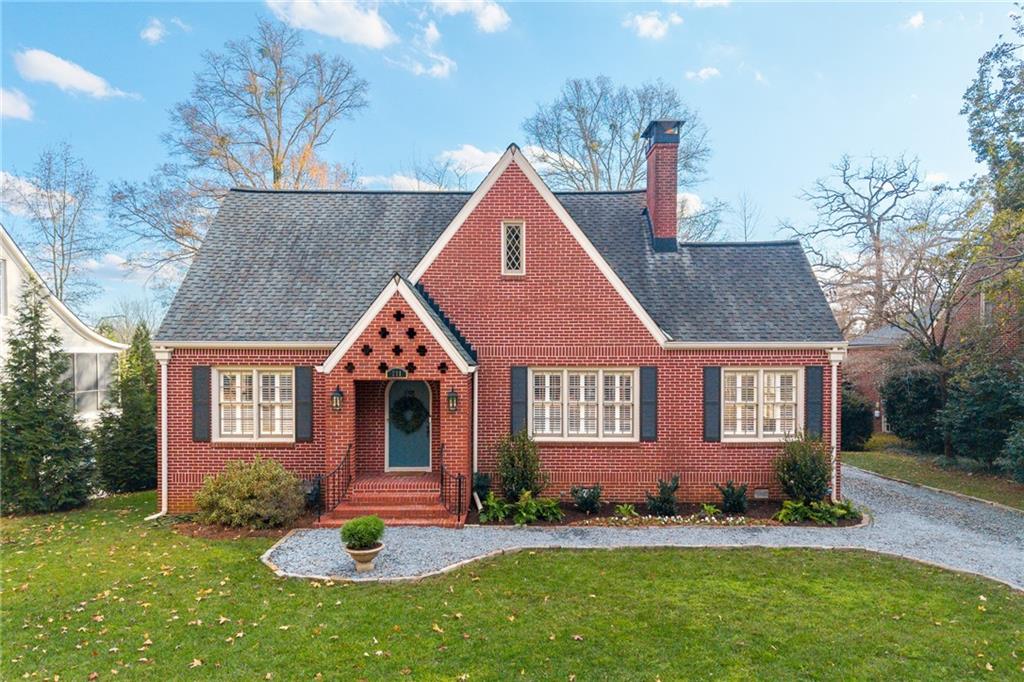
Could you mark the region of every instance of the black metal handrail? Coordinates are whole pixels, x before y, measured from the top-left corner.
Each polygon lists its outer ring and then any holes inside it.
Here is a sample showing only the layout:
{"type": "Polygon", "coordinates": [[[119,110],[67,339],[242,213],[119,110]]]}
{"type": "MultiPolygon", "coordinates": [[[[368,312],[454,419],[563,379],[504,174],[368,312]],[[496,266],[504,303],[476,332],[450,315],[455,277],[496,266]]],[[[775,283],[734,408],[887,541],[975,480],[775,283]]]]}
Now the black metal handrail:
{"type": "Polygon", "coordinates": [[[307,479],[307,483],[311,484],[307,490],[307,498],[312,500],[317,512],[318,523],[324,513],[335,508],[346,495],[352,482],[352,477],[349,467],[349,459],[351,452],[352,444],[350,443],[338,465],[329,472],[307,479]]]}
{"type": "MultiPolygon", "coordinates": [[[[454,474],[450,473],[442,462],[440,469],[440,501],[447,510],[461,520],[463,513],[465,501],[465,476],[460,473],[454,474]]],[[[443,463],[444,443],[441,447],[442,461],[443,463]]]]}

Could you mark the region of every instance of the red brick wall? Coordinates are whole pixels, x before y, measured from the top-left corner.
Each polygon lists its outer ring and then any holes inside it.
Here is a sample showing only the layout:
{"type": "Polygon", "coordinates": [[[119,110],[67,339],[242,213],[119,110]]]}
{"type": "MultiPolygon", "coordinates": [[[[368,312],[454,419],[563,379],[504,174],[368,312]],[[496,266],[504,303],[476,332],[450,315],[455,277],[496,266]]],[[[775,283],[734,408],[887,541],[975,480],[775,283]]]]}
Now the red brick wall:
{"type": "Polygon", "coordinates": [[[655,236],[662,238],[676,238],[678,229],[677,182],[678,145],[673,143],[661,143],[652,145],[647,154],[647,203],[655,236]]]}
{"type": "Polygon", "coordinates": [[[663,351],[517,167],[511,165],[421,278],[422,283],[478,351],[480,367],[479,467],[483,472],[495,470],[494,444],[510,427],[510,369],[511,365],[553,366],[659,366],[659,440],[655,443],[611,444],[543,444],[540,449],[545,468],[551,473],[553,491],[565,492],[575,483],[602,482],[610,499],[637,500],[653,487],[659,474],[680,473],[682,496],[691,500],[716,498],[713,484],[731,478],[779,493],[770,470],[778,445],[704,443],[702,439],[702,366],[709,365],[791,366],[816,364],[825,366],[825,437],[828,441],[830,371],[825,351],[663,351]],[[501,220],[525,220],[526,275],[519,277],[501,276],[501,220]]]}
{"type": "Polygon", "coordinates": [[[884,379],[884,369],[886,361],[897,349],[893,347],[881,346],[877,347],[851,347],[848,352],[848,356],[844,366],[844,375],[857,391],[873,402],[879,415],[873,419],[874,431],[879,433],[882,429],[880,387],[884,379]]]}

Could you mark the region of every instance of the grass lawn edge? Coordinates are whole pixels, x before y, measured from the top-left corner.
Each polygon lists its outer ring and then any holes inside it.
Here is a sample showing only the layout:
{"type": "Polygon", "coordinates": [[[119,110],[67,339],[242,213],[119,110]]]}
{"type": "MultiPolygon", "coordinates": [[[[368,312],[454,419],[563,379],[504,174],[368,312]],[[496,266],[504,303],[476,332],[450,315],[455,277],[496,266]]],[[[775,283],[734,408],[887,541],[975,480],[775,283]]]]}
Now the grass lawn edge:
{"type": "Polygon", "coordinates": [[[967,500],[981,503],[1019,514],[1024,515],[1024,510],[1009,505],[960,492],[916,482],[880,473],[876,471],[845,463],[841,466],[847,467],[888,480],[935,492],[946,494],[967,500]]]}

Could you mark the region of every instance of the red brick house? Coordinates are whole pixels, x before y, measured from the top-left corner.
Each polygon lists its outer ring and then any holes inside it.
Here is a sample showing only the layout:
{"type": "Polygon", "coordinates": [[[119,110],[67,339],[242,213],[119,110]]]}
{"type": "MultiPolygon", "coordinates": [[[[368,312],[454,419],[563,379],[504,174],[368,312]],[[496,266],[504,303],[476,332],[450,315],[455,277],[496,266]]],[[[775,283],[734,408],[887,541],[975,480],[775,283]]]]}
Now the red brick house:
{"type": "Polygon", "coordinates": [[[796,242],[677,244],[676,171],[679,122],[659,121],[648,126],[648,186],[646,191],[553,193],[513,144],[474,192],[230,191],[154,342],[161,368],[159,442],[162,511],[187,511],[202,480],[234,459],[268,455],[306,479],[320,476],[329,502],[328,523],[373,510],[392,522],[460,524],[470,502],[471,473],[495,471],[494,445],[502,435],[526,429],[538,443],[553,494],[564,494],[575,484],[602,483],[608,500],[638,501],[665,475],[679,473],[683,500],[716,499],[713,484],[734,478],[761,496],[780,496],[770,466],[786,434],[805,428],[835,446],[839,428],[836,389],[845,343],[802,250],[796,242]]]}

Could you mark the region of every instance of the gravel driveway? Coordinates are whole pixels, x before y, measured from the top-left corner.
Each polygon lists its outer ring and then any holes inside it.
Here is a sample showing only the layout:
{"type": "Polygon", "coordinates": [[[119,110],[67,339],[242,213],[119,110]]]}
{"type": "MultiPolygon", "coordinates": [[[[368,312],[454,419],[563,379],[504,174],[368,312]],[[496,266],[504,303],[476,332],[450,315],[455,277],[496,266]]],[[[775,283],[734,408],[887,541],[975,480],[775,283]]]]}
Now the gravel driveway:
{"type": "MultiPolygon", "coordinates": [[[[985,575],[1024,590],[1024,514],[938,492],[891,481],[849,466],[843,469],[845,493],[859,505],[869,509],[874,519],[870,525],[853,528],[759,527],[712,528],[698,527],[640,528],[574,527],[548,528],[469,527],[459,530],[424,527],[390,527],[385,534],[386,550],[378,557],[375,571],[357,577],[364,580],[407,579],[437,573],[482,556],[523,548],[605,548],[627,546],[666,546],[689,547],[735,546],[859,548],[894,554],[950,568],[985,575]]],[[[343,550],[337,529],[302,529],[288,535],[262,557],[283,576],[357,578],[352,561],[343,550]]]]}

